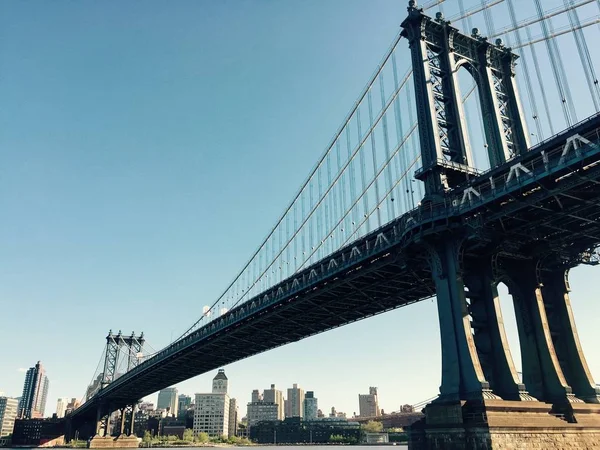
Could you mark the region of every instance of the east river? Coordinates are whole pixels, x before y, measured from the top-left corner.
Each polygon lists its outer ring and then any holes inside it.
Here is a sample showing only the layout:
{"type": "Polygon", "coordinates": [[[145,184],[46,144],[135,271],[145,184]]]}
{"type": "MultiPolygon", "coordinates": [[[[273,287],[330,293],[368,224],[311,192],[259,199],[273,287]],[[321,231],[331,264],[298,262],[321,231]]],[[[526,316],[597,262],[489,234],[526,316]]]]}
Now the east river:
{"type": "MultiPolygon", "coordinates": [[[[244,448],[248,450],[252,449],[259,450],[267,449],[272,450],[274,446],[281,450],[297,450],[301,449],[308,450],[322,450],[326,446],[331,448],[344,447],[349,447],[355,450],[374,450],[375,447],[392,447],[388,450],[406,450],[409,448],[405,445],[371,445],[367,446],[361,445],[342,446],[334,445],[322,445],[318,446],[312,445],[298,445],[288,446],[284,445],[270,446],[263,446],[255,445],[257,446],[233,447],[180,447],[182,446],[172,447],[181,450],[185,449],[190,450],[206,450],[212,448],[218,449],[235,448],[243,449],[244,448]]],[[[19,448],[2,448],[2,450],[23,450],[23,447],[19,448]]],[[[157,449],[164,447],[156,447],[157,449]]]]}

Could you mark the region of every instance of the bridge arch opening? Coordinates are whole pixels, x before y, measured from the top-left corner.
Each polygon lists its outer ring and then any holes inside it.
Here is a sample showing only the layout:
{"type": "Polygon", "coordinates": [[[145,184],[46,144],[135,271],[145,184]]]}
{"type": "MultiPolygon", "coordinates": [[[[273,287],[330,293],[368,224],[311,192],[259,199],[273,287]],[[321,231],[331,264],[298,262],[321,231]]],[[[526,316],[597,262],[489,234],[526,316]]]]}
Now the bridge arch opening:
{"type": "Polygon", "coordinates": [[[522,381],[522,360],[520,343],[515,312],[515,304],[512,296],[509,291],[507,285],[500,281],[497,286],[497,290],[504,327],[509,349],[516,369],[519,375],[520,381],[522,381]]]}
{"type": "Polygon", "coordinates": [[[481,171],[489,170],[490,166],[490,159],[488,154],[487,141],[478,87],[478,74],[476,70],[469,62],[462,61],[457,69],[456,76],[458,80],[457,93],[457,100],[459,109],[463,117],[465,148],[467,155],[467,160],[471,166],[481,171]]]}

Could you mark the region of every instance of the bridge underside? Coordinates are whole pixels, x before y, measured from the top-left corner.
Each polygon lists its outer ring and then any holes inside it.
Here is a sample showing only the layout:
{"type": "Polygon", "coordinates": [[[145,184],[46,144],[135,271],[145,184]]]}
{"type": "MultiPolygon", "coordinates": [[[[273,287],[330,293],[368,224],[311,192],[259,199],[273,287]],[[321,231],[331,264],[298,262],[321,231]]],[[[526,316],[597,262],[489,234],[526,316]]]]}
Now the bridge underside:
{"type": "MultiPolygon", "coordinates": [[[[595,389],[589,387],[584,368],[560,369],[582,363],[582,359],[566,362],[575,343],[557,345],[557,349],[546,348],[547,355],[540,355],[539,345],[548,330],[532,319],[535,312],[529,306],[542,277],[547,285],[565,294],[565,270],[587,259],[589,250],[600,244],[599,208],[600,190],[600,147],[591,145],[561,165],[556,163],[569,137],[575,134],[592,139],[599,134],[600,115],[580,127],[566,132],[536,151],[515,160],[532,169],[544,150],[551,163],[545,172],[526,177],[487,198],[465,203],[453,213],[439,214],[439,205],[424,204],[408,218],[404,216],[334,254],[323,263],[314,265],[295,277],[302,282],[295,291],[293,279],[286,280],[261,299],[251,300],[165,350],[117,380],[80,408],[72,418],[77,421],[95,420],[98,406],[116,410],[160,389],[247,357],[315,334],[434,296],[438,291],[438,305],[446,305],[446,310],[440,309],[443,354],[446,359],[441,390],[442,397],[464,398],[488,392],[493,396],[522,399],[528,396],[555,403],[574,397],[567,376],[585,392],[586,401],[597,399],[595,389]],[[502,331],[494,327],[494,287],[499,282],[506,282],[515,300],[517,316],[522,311],[520,335],[523,355],[552,367],[553,381],[539,382],[541,371],[549,369],[538,365],[524,372],[524,386],[515,379],[514,366],[502,355],[503,368],[493,363],[506,349],[502,346],[492,349],[489,344],[496,337],[502,343],[502,331]],[[451,300],[440,298],[441,281],[454,277],[463,281],[463,292],[450,295],[451,300]],[[473,338],[458,349],[456,329],[463,326],[473,338]],[[486,279],[493,290],[481,291],[481,279],[486,279]],[[533,283],[521,293],[516,286],[533,283]],[[523,273],[529,274],[526,280],[516,279],[523,273]],[[450,250],[453,263],[444,256],[450,250]],[[559,280],[552,285],[548,277],[559,280]]],[[[546,314],[553,327],[552,337],[559,340],[568,335],[561,323],[570,319],[562,314],[546,314]]],[[[509,171],[510,163],[472,181],[470,185],[484,192],[477,184],[496,174],[509,171]]],[[[560,309],[551,295],[545,292],[547,311],[560,309]]],[[[462,186],[454,190],[454,197],[460,198],[462,186]]]]}

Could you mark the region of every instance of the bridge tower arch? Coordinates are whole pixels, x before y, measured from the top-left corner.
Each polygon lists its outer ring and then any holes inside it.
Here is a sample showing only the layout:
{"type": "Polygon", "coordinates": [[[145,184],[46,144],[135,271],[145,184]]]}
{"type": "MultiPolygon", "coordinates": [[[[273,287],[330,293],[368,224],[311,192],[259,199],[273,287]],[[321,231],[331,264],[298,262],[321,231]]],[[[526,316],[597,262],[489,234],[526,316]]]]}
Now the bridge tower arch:
{"type": "Polygon", "coordinates": [[[477,85],[490,167],[494,167],[519,154],[526,152],[529,147],[528,133],[514,78],[514,69],[517,56],[498,39],[493,45],[480,35],[476,28],[471,36],[463,35],[438,13],[435,19],[426,16],[416,5],[416,1],[409,1],[408,16],[402,23],[403,35],[410,43],[422,160],[422,167],[415,176],[425,183],[426,199],[433,199],[467,180],[470,175],[476,174],[459,87],[458,72],[463,66],[471,74],[477,85]]]}

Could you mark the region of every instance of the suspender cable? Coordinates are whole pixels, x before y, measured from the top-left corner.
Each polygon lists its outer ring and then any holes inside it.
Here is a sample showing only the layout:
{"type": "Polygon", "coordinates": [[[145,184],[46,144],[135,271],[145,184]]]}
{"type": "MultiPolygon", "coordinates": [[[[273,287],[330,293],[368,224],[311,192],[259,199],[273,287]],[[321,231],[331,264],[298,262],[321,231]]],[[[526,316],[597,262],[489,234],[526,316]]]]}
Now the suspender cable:
{"type": "MultiPolygon", "coordinates": [[[[569,80],[566,73],[561,53],[560,47],[557,39],[551,39],[550,45],[554,47],[557,57],[559,74],[560,74],[566,96],[567,104],[569,108],[573,122],[574,123],[578,122],[576,109],[574,105],[573,100],[571,93],[569,80]]],[[[548,19],[548,25],[552,36],[554,33],[554,31],[551,19],[548,19]]]]}
{"type": "Polygon", "coordinates": [[[550,39],[550,34],[547,21],[552,19],[542,19],[543,15],[543,11],[539,0],[534,0],[538,16],[540,20],[543,33],[546,38],[545,42],[547,50],[551,63],[551,67],[555,81],[556,86],[559,92],[562,107],[565,120],[568,126],[572,125],[572,118],[567,103],[566,94],[562,79],[558,69],[559,64],[558,55],[555,54],[555,47],[550,39]]]}
{"type": "MultiPolygon", "coordinates": [[[[413,136],[418,125],[415,121],[411,127],[407,135],[403,140],[398,143],[391,155],[391,159],[399,152],[406,143],[409,138],[413,136]]],[[[371,180],[367,186],[366,190],[360,195],[362,196],[367,195],[369,189],[376,181],[378,177],[385,169],[385,165],[384,164],[371,180]]],[[[379,203],[376,203],[373,210],[365,212],[359,226],[361,226],[367,222],[369,217],[377,210],[379,203]]],[[[338,224],[340,223],[350,214],[352,207],[359,203],[360,198],[359,196],[345,212],[343,217],[339,219],[338,224]]],[[[353,237],[353,235],[349,235],[340,247],[345,246],[353,237]]],[[[419,154],[411,163],[409,168],[412,168],[420,158],[419,154]]],[[[402,180],[398,179],[392,188],[393,190],[402,180]]],[[[384,197],[387,197],[391,191],[388,191],[384,197]]],[[[298,269],[298,271],[302,270],[304,266],[303,266],[298,269]]],[[[389,164],[390,160],[386,160],[386,164],[389,164]]],[[[408,176],[408,171],[405,175],[408,176]]]]}
{"type": "MultiPolygon", "coordinates": [[[[366,168],[366,162],[364,146],[359,149],[360,153],[360,158],[361,180],[361,194],[365,193],[367,183],[366,168]]],[[[357,111],[357,115],[359,131],[359,141],[362,142],[363,138],[361,127],[360,108],[357,111]]],[[[368,196],[364,194],[363,199],[363,209],[362,213],[364,214],[368,211],[369,203],[368,196]]],[[[354,232],[354,227],[358,222],[358,213],[352,220],[352,229],[354,232]]]]}
{"type": "MultiPolygon", "coordinates": [[[[596,112],[600,111],[600,94],[597,77],[595,73],[594,66],[589,51],[585,37],[581,28],[581,24],[576,9],[570,9],[568,12],[569,21],[573,32],[579,55],[584,71],[590,92],[590,93],[596,112]]],[[[573,4],[573,0],[563,0],[566,8],[567,7],[573,4]]]]}
{"type": "MultiPolygon", "coordinates": [[[[531,45],[530,48],[532,58],[534,65],[534,72],[536,75],[538,81],[538,85],[541,93],[547,120],[550,130],[550,136],[555,134],[551,113],[542,75],[541,69],[540,68],[536,50],[534,45],[531,45]]],[[[526,28],[527,39],[531,40],[531,34],[529,28],[526,28]]]]}
{"type": "MultiPolygon", "coordinates": [[[[537,103],[533,90],[529,67],[528,59],[525,53],[523,51],[522,60],[523,72],[528,99],[531,106],[532,115],[536,128],[538,140],[542,140],[544,137],[543,131],[539,117],[537,103]]],[[[511,22],[514,28],[514,34],[517,45],[521,46],[522,42],[520,31],[516,25],[517,23],[513,0],[507,0],[508,8],[511,22]]]]}
{"type": "MultiPolygon", "coordinates": [[[[345,186],[343,172],[343,166],[341,160],[341,151],[339,139],[336,143],[336,151],[338,167],[338,175],[340,183],[339,182],[340,190],[340,195],[338,195],[338,203],[339,207],[336,212],[336,218],[338,210],[340,212],[344,210],[345,200],[345,186]]],[[[343,237],[342,235],[340,238],[340,244],[341,244],[343,237]]]]}
{"type": "MultiPolygon", "coordinates": [[[[378,169],[376,153],[376,147],[375,134],[371,130],[370,136],[372,155],[373,174],[376,174],[378,169]]],[[[370,127],[373,128],[374,120],[373,114],[372,99],[372,93],[370,89],[367,95],[367,100],[369,113],[369,117],[370,127]]],[[[377,178],[375,178],[375,201],[379,204],[380,197],[379,182],[377,178]]],[[[377,227],[381,227],[381,214],[378,210],[377,219],[377,227]]],[[[369,222],[367,222],[367,232],[370,232],[369,222]]]]}
{"type": "MultiPolygon", "coordinates": [[[[534,38],[529,37],[530,40],[524,43],[523,43],[521,47],[530,46],[537,43],[550,40],[554,40],[556,37],[573,32],[573,28],[571,26],[567,26],[567,28],[562,27],[552,33],[548,36],[537,36],[534,38]]],[[[581,25],[574,28],[575,29],[582,29],[591,26],[595,24],[600,24],[600,18],[594,17],[581,23],[581,25]]],[[[514,50],[520,47],[513,47],[514,50]]]]}
{"type": "Polygon", "coordinates": [[[484,18],[486,24],[487,34],[489,36],[495,34],[495,31],[493,19],[491,15],[490,10],[486,5],[486,4],[485,0],[481,0],[481,2],[484,18]]]}
{"type": "MultiPolygon", "coordinates": [[[[390,154],[388,130],[387,116],[386,112],[382,119],[382,123],[384,143],[384,147],[386,160],[390,160],[390,154]]],[[[391,172],[393,161],[386,164],[385,177],[386,188],[390,193],[393,182],[392,179],[392,172],[391,172]]],[[[381,109],[385,108],[386,101],[385,94],[383,74],[380,73],[379,81],[380,85],[381,101],[381,109]]],[[[385,208],[388,215],[387,220],[391,220],[396,217],[395,212],[394,203],[389,201],[385,208]]]]}
{"type": "Polygon", "coordinates": [[[351,131],[349,125],[346,129],[347,156],[350,163],[348,167],[349,176],[350,192],[350,200],[353,201],[356,197],[356,188],[355,171],[356,161],[352,157],[351,134],[350,136],[351,131]]]}
{"type": "Polygon", "coordinates": [[[491,39],[511,32],[534,24],[546,19],[562,14],[572,9],[578,8],[594,1],[598,2],[600,7],[600,0],[583,0],[577,3],[572,2],[568,7],[560,7],[548,10],[540,17],[538,16],[518,22],[511,22],[511,25],[498,30],[494,35],[490,36],[491,39]]]}
{"type": "MultiPolygon", "coordinates": [[[[408,211],[408,199],[404,191],[407,189],[406,181],[407,177],[403,177],[406,173],[406,165],[404,161],[406,156],[406,149],[404,149],[396,160],[396,162],[398,177],[403,179],[404,188],[399,184],[396,197],[400,200],[402,200],[403,212],[408,211]]],[[[394,100],[394,111],[397,141],[400,142],[403,138],[402,118],[400,104],[400,95],[394,100]]],[[[397,69],[397,64],[395,54],[392,54],[392,65],[394,80],[394,88],[398,91],[399,83],[397,69]]]]}

